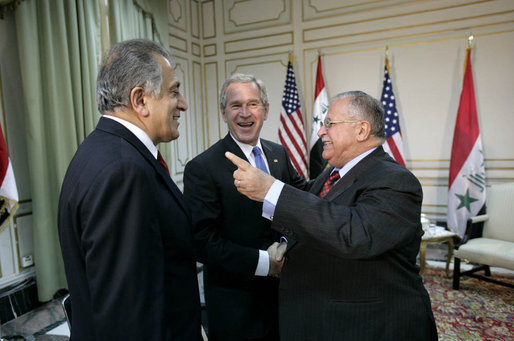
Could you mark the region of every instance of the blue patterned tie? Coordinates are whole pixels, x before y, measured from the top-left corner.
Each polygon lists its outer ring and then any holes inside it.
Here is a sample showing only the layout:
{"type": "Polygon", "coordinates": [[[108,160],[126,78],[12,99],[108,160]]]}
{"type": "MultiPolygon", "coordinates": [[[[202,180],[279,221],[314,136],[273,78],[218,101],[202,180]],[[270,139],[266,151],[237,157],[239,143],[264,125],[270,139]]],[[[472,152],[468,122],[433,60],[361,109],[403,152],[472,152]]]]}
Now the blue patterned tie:
{"type": "Polygon", "coordinates": [[[259,147],[255,146],[252,151],[253,153],[254,154],[256,167],[268,174],[269,174],[269,172],[264,161],[262,157],[261,151],[260,151],[259,147]]]}

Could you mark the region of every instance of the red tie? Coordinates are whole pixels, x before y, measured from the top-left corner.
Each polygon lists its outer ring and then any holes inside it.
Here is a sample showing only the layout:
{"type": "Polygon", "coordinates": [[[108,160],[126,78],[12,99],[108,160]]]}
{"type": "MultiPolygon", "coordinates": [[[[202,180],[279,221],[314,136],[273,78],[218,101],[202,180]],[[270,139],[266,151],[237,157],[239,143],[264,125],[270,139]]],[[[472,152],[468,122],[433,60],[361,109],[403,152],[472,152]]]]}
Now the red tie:
{"type": "Polygon", "coordinates": [[[330,175],[326,182],[325,182],[319,195],[322,198],[324,198],[328,193],[331,189],[336,181],[340,178],[339,171],[335,171],[334,173],[330,175]]]}
{"type": "Polygon", "coordinates": [[[168,174],[168,175],[170,174],[169,169],[167,165],[160,152],[159,150],[157,156],[157,161],[162,165],[168,174]]]}

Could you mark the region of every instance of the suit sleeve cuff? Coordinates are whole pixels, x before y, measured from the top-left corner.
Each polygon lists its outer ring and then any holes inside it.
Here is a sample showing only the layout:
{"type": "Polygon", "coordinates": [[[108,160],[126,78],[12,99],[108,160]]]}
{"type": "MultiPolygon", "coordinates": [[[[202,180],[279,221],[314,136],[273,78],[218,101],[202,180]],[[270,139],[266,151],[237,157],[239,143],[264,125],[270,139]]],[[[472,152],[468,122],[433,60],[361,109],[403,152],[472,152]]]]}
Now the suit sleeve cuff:
{"type": "Polygon", "coordinates": [[[269,256],[268,252],[263,250],[259,250],[259,257],[257,267],[255,272],[255,276],[267,276],[269,271],[269,256]]]}

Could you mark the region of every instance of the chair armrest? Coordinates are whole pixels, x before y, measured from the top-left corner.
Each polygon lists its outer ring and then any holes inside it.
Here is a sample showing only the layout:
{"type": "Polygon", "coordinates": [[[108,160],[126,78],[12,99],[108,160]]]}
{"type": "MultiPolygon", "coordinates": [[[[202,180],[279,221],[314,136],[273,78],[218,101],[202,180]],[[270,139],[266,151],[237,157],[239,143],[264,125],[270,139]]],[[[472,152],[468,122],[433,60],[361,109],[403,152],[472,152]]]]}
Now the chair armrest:
{"type": "Polygon", "coordinates": [[[472,224],[480,222],[483,222],[487,220],[488,219],[488,215],[486,214],[482,214],[484,215],[480,215],[473,217],[469,218],[468,221],[471,221],[472,224]]]}
{"type": "Polygon", "coordinates": [[[470,239],[477,238],[482,236],[483,227],[483,223],[488,220],[488,214],[483,214],[474,217],[468,218],[466,226],[466,230],[465,234],[462,239],[461,242],[456,245],[456,250],[461,245],[466,243],[470,239]]]}

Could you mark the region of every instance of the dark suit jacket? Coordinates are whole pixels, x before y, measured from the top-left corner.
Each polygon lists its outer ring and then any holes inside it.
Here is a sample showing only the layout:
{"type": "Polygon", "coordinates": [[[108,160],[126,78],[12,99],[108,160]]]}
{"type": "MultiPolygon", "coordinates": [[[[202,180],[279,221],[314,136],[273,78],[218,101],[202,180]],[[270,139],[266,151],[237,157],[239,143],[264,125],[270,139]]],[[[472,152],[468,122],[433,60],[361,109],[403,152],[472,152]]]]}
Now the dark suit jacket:
{"type": "Polygon", "coordinates": [[[286,185],[278,199],[272,227],[295,241],[289,243],[280,281],[280,333],[282,341],[319,340],[437,340],[437,333],[428,294],[418,273],[419,269],[416,263],[422,232],[420,221],[422,190],[419,182],[413,174],[390,158],[380,146],[355,166],[336,184],[323,200],[318,195],[332,168],[321,174],[308,194],[286,185]]]}
{"type": "Polygon", "coordinates": [[[62,252],[71,298],[72,310],[71,333],[72,340],[200,340],[200,308],[195,259],[193,250],[190,209],[179,190],[169,176],[137,137],[122,125],[107,118],[101,118],[95,130],[84,140],[70,164],[63,183],[60,197],[58,226],[62,252]]]}
{"type": "MultiPolygon", "coordinates": [[[[274,242],[280,240],[280,234],[270,229],[270,221],[262,217],[262,203],[253,201],[239,193],[234,185],[233,172],[237,169],[224,155],[227,150],[244,159],[245,155],[229,134],[224,139],[219,141],[206,151],[196,157],[186,165],[184,176],[184,194],[190,201],[192,207],[195,244],[201,262],[205,264],[204,283],[210,340],[238,340],[262,337],[277,323],[278,280],[270,277],[259,277],[254,275],[258,263],[259,249],[265,250],[274,242]]],[[[261,144],[269,166],[271,175],[285,182],[303,188],[307,184],[294,169],[284,148],[277,144],[261,139],[261,144]]]]}

